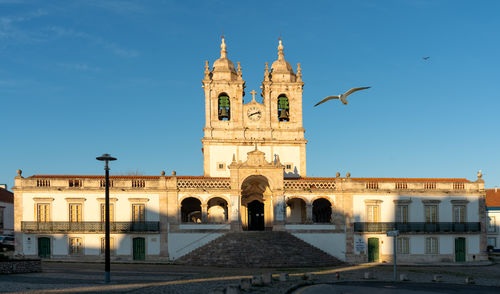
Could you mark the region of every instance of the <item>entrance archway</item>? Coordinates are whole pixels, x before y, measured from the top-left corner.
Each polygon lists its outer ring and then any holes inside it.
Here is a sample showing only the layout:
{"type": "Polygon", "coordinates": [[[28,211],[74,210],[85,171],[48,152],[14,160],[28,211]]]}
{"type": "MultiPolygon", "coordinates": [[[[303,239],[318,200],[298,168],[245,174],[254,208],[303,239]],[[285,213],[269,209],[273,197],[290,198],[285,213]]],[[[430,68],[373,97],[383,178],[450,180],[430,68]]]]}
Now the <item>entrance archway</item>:
{"type": "Polygon", "coordinates": [[[253,200],[252,202],[248,203],[247,207],[248,211],[248,230],[251,231],[261,231],[265,229],[264,214],[264,203],[263,203],[258,200],[253,200]]]}
{"type": "Polygon", "coordinates": [[[266,177],[258,175],[253,175],[248,177],[242,182],[241,189],[241,207],[240,207],[242,227],[243,230],[253,230],[251,231],[259,230],[272,229],[273,220],[273,216],[271,204],[271,192],[269,187],[269,183],[266,177]]]}

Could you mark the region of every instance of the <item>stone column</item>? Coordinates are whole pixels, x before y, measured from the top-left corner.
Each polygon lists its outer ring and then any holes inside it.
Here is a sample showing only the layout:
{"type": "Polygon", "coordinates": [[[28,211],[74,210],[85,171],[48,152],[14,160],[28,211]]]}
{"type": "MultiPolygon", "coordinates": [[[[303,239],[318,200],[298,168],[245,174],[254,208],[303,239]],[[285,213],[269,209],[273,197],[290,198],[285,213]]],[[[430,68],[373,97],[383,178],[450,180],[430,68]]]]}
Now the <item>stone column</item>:
{"type": "Polygon", "coordinates": [[[286,208],[285,199],[284,195],[277,195],[273,197],[274,201],[273,200],[274,208],[274,219],[273,230],[284,230],[285,221],[286,217],[286,208]]]}
{"type": "Polygon", "coordinates": [[[180,207],[180,203],[178,203],[177,176],[176,178],[175,172],[173,172],[171,177],[166,179],[167,206],[166,206],[168,225],[168,232],[174,231],[178,229],[178,224],[180,223],[179,214],[180,207]]]}
{"type": "Polygon", "coordinates": [[[349,193],[345,193],[341,195],[341,199],[340,203],[344,214],[345,224],[346,244],[345,253],[347,262],[356,262],[356,258],[354,250],[354,230],[353,207],[353,194],[349,193]]]}
{"type": "Polygon", "coordinates": [[[478,204],[479,220],[481,227],[480,235],[479,239],[479,249],[480,253],[477,255],[480,255],[476,258],[479,260],[488,260],[487,245],[487,225],[488,225],[486,205],[486,194],[484,191],[478,198],[478,204]]]}
{"type": "Polygon", "coordinates": [[[202,223],[208,223],[208,204],[204,203],[205,204],[201,204],[201,219],[202,223]]]}
{"type": "Polygon", "coordinates": [[[306,203],[306,223],[310,224],[311,223],[313,222],[313,204],[311,203],[306,203]]]}
{"type": "Polygon", "coordinates": [[[160,191],[159,194],[159,210],[160,232],[160,259],[168,260],[169,256],[168,247],[168,232],[169,228],[168,215],[168,200],[167,183],[167,179],[164,172],[162,172],[161,176],[158,181],[158,186],[160,191]]]}
{"type": "Polygon", "coordinates": [[[231,231],[241,231],[240,217],[239,212],[240,202],[240,198],[239,193],[236,195],[231,195],[230,198],[231,202],[228,208],[229,212],[229,216],[231,227],[231,231]]]}
{"type": "MultiPolygon", "coordinates": [[[[14,226],[15,246],[15,250],[14,254],[24,254],[23,241],[23,234],[21,228],[21,223],[23,220],[23,195],[22,191],[23,187],[23,178],[21,175],[21,170],[17,170],[18,176],[15,177],[15,185],[12,189],[14,192],[14,226]]],[[[36,214],[33,220],[36,221],[36,214]]],[[[34,243],[37,240],[33,240],[34,243]]]]}

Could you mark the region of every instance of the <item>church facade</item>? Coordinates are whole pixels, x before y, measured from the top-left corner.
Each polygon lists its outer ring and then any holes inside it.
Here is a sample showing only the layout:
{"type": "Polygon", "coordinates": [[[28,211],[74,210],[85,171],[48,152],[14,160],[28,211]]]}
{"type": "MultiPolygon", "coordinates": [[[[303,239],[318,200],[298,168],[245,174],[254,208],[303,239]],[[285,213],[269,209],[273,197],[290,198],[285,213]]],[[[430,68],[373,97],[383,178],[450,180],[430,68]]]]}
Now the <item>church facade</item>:
{"type": "MultiPolygon", "coordinates": [[[[255,99],[256,91],[251,91],[252,101],[244,104],[245,85],[240,64],[236,66],[228,59],[226,44],[222,38],[220,58],[210,67],[207,60],[202,84],[205,96],[205,121],[203,143],[203,176],[167,175],[163,172],[155,176],[110,176],[112,260],[174,260],[229,232],[269,230],[287,232],[344,261],[354,263],[391,260],[395,249],[401,262],[464,262],[486,260],[486,215],[484,181],[480,172],[476,181],[452,178],[354,178],[349,175],[330,177],[306,177],[306,145],[302,117],[302,95],[304,83],[299,63],[295,71],[285,58],[283,44],[279,42],[277,59],[270,67],[266,64],[261,89],[262,103],[255,99]],[[394,249],[392,237],[387,236],[388,231],[399,231],[394,249]]],[[[99,260],[103,258],[104,236],[104,177],[88,175],[33,175],[25,178],[19,170],[14,189],[16,253],[24,256],[61,259],[99,260]]]]}

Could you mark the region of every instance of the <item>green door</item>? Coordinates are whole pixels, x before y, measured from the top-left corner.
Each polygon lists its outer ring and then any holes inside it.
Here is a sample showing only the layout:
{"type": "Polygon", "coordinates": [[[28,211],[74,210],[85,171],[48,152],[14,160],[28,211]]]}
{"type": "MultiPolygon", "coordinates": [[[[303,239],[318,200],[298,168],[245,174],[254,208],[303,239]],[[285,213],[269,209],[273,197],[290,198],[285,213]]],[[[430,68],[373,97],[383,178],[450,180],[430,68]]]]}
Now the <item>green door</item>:
{"type": "Polygon", "coordinates": [[[375,262],[379,260],[379,239],[377,238],[368,238],[368,261],[371,262],[375,262]]]}
{"type": "Polygon", "coordinates": [[[41,237],[39,238],[38,239],[38,256],[41,258],[50,258],[51,254],[50,242],[50,238],[46,237],[41,237]]]}
{"type": "Polygon", "coordinates": [[[138,238],[133,238],[133,259],[136,260],[145,260],[145,239],[140,237],[136,237],[138,238]]]}
{"type": "Polygon", "coordinates": [[[465,256],[466,252],[465,243],[465,238],[460,237],[455,239],[455,261],[458,262],[465,262],[465,256]]]}

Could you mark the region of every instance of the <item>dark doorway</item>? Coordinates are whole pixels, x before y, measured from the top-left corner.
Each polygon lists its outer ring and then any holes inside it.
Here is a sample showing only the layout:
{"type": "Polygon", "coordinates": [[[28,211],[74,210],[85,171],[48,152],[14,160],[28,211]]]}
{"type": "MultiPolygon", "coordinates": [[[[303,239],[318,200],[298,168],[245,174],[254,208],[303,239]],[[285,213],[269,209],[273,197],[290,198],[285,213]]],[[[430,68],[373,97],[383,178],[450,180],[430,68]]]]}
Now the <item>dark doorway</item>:
{"type": "Polygon", "coordinates": [[[368,238],[368,262],[377,262],[379,259],[379,239],[377,238],[368,238]]]}
{"type": "Polygon", "coordinates": [[[315,200],[313,203],[313,222],[316,223],[331,223],[332,212],[331,203],[327,200],[323,198],[322,198],[315,200]]]}
{"type": "Polygon", "coordinates": [[[133,259],[136,260],[145,260],[145,239],[140,237],[136,237],[138,238],[133,238],[133,259]]]}
{"type": "Polygon", "coordinates": [[[455,239],[455,261],[458,262],[465,262],[466,258],[466,251],[465,238],[460,237],[455,239]]]}
{"type": "Polygon", "coordinates": [[[261,231],[265,229],[264,222],[264,204],[257,200],[255,200],[247,204],[248,212],[248,230],[251,231],[261,231]]]}
{"type": "Polygon", "coordinates": [[[38,239],[38,256],[41,258],[50,258],[51,252],[50,242],[50,238],[46,237],[41,237],[39,238],[38,239]]]}

